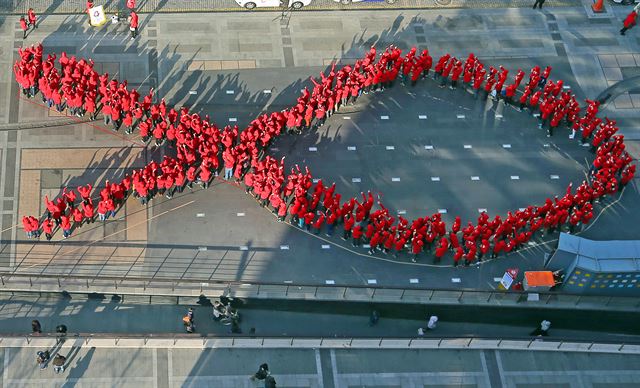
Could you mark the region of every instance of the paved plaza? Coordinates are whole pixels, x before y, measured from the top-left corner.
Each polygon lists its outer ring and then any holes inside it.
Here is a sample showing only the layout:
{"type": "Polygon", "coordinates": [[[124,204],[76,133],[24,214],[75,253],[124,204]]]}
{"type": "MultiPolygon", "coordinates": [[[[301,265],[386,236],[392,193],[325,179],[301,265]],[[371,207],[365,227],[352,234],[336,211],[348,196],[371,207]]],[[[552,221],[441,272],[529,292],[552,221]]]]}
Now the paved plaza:
{"type": "Polygon", "coordinates": [[[68,340],[58,351],[68,358],[65,374],[57,375],[50,369],[40,370],[34,362],[36,348],[0,348],[0,361],[3,366],[2,387],[26,386],[129,387],[198,387],[205,386],[229,388],[263,386],[258,382],[252,382],[247,378],[265,361],[280,387],[354,388],[359,387],[466,387],[542,388],[551,387],[574,388],[630,388],[640,384],[640,373],[637,369],[638,356],[563,352],[490,350],[477,350],[329,349],[235,349],[148,348],[133,349],[101,347],[90,347],[68,340]]]}
{"type": "MultiPolygon", "coordinates": [[[[43,41],[46,53],[61,52],[95,59],[99,72],[106,72],[139,87],[142,93],[152,87],[171,104],[191,106],[220,125],[237,123],[241,128],[260,113],[290,107],[302,87],[310,85],[306,78],[326,69],[331,62],[349,63],[362,56],[371,45],[429,48],[435,57],[447,51],[460,57],[474,51],[485,63],[526,70],[537,64],[553,66],[552,78],[561,78],[580,99],[593,98],[608,87],[640,73],[640,38],[615,34],[625,10],[616,6],[597,16],[583,6],[545,8],[542,12],[524,8],[507,9],[364,11],[341,13],[293,13],[284,18],[278,13],[184,15],[142,14],[141,38],[130,42],[125,24],[91,29],[79,15],[46,15],[39,28],[22,41],[15,18],[1,18],[0,65],[9,70],[20,46],[43,41]]],[[[209,190],[195,190],[168,200],[159,197],[144,207],[131,198],[114,220],[81,229],[64,242],[56,235],[53,243],[27,241],[18,225],[21,215],[43,213],[43,195],[56,196],[62,187],[91,183],[99,187],[106,180],[116,180],[127,171],[163,157],[167,148],[143,147],[138,137],[113,133],[99,122],[71,122],[36,102],[21,99],[10,72],[0,73],[0,119],[5,123],[2,132],[2,264],[5,270],[23,273],[266,282],[369,284],[408,287],[457,287],[493,289],[505,268],[538,269],[558,236],[534,241],[527,249],[473,268],[452,268],[450,257],[437,267],[427,256],[414,265],[405,257],[370,256],[335,237],[313,236],[290,225],[276,223],[273,215],[261,208],[239,188],[216,180],[209,190]]],[[[271,149],[274,157],[286,156],[287,166],[306,165],[326,183],[336,182],[344,198],[369,189],[380,196],[388,208],[410,219],[440,210],[449,223],[456,214],[473,221],[482,210],[501,215],[563,192],[569,182],[580,183],[593,156],[562,131],[548,140],[536,126],[537,118],[498,103],[475,100],[467,90],[440,89],[429,79],[413,88],[399,85],[383,93],[367,95],[329,119],[322,129],[299,137],[279,139],[271,149]]],[[[600,204],[596,220],[581,235],[596,239],[638,239],[632,220],[640,215],[636,183],[628,186],[623,196],[600,204]]],[[[638,91],[629,90],[608,102],[604,114],[617,119],[633,157],[638,157],[638,91]]]]}

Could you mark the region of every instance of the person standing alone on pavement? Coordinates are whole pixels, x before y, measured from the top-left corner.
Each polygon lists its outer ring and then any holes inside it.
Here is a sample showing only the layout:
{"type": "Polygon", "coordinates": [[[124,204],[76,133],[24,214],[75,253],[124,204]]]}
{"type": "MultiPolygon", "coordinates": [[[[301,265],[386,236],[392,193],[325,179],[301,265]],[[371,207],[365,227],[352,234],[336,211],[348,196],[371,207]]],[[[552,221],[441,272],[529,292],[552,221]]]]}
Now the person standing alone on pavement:
{"type": "Polygon", "coordinates": [[[133,40],[137,37],[138,31],[138,16],[136,12],[132,10],[130,16],[129,14],[129,19],[131,35],[131,40],[133,40]]]}
{"type": "Polygon", "coordinates": [[[533,10],[534,8],[535,10],[537,5],[539,9],[542,9],[542,6],[546,0],[536,0],[533,6],[533,10]]]}
{"type": "Polygon", "coordinates": [[[634,9],[633,11],[629,13],[626,17],[623,22],[623,27],[620,31],[620,35],[625,35],[625,32],[630,29],[636,25],[637,13],[634,9]]]}

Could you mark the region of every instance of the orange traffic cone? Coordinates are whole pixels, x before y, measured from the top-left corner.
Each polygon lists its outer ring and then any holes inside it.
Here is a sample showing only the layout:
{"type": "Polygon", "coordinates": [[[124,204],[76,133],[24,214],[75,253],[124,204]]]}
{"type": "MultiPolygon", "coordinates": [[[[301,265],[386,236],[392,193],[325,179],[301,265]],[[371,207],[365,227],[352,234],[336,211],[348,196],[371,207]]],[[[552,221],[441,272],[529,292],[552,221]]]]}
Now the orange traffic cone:
{"type": "Polygon", "coordinates": [[[598,13],[604,12],[603,11],[603,0],[598,0],[592,5],[591,9],[592,7],[593,12],[598,13]]]}

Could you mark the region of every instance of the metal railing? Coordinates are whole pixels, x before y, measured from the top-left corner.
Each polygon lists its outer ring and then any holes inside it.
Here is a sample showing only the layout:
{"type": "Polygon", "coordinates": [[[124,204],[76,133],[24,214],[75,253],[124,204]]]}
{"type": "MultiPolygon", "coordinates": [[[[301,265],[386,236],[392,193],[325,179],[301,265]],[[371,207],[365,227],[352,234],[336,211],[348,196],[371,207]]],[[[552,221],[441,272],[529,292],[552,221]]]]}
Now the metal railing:
{"type": "Polygon", "coordinates": [[[53,346],[62,338],[65,345],[110,348],[148,347],[153,348],[279,348],[315,349],[319,348],[418,349],[466,349],[529,350],[640,354],[640,343],[632,340],[623,342],[589,341],[571,338],[509,337],[492,338],[488,337],[440,336],[436,337],[396,337],[392,338],[376,337],[307,337],[303,336],[289,337],[259,337],[244,335],[227,336],[221,335],[177,334],[135,334],[123,335],[84,333],[69,333],[63,337],[52,334],[29,335],[11,334],[0,336],[0,347],[42,347],[53,346]]]}
{"type": "Polygon", "coordinates": [[[416,287],[404,288],[364,285],[327,285],[235,282],[212,280],[205,282],[183,279],[156,279],[76,276],[40,275],[36,276],[10,273],[0,273],[0,291],[8,292],[49,293],[57,293],[118,295],[124,299],[134,297],[149,298],[149,303],[153,303],[153,298],[176,298],[176,304],[188,304],[200,296],[211,297],[227,296],[241,298],[365,302],[427,304],[445,304],[516,307],[579,309],[623,311],[640,311],[640,298],[621,296],[601,296],[546,292],[538,292],[536,300],[530,300],[530,293],[494,290],[454,289],[432,289],[416,287]]]}

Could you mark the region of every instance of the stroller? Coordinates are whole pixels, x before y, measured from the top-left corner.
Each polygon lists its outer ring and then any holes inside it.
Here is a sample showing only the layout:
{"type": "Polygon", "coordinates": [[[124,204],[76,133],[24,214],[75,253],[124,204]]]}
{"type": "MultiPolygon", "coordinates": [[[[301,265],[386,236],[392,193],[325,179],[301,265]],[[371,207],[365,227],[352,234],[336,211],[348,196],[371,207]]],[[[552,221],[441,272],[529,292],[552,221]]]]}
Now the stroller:
{"type": "Polygon", "coordinates": [[[37,358],[36,360],[40,367],[40,369],[46,369],[47,367],[48,362],[50,359],[50,352],[47,350],[43,351],[38,351],[37,354],[37,358]]]}

